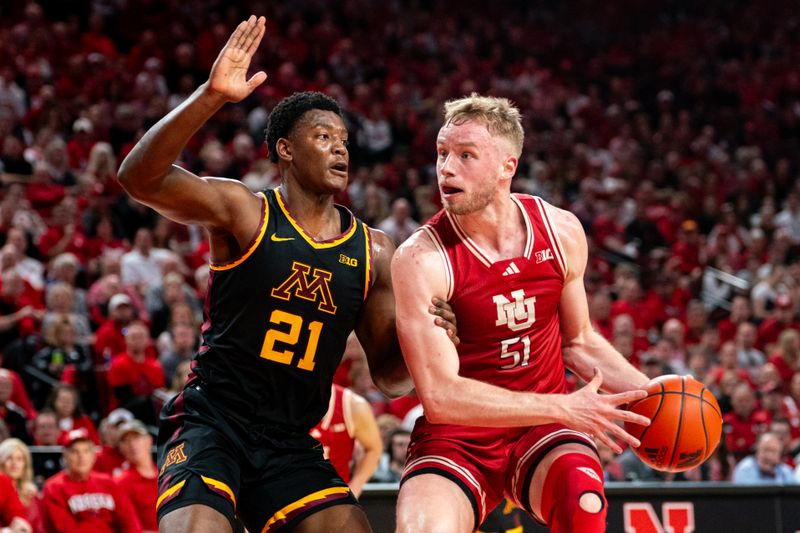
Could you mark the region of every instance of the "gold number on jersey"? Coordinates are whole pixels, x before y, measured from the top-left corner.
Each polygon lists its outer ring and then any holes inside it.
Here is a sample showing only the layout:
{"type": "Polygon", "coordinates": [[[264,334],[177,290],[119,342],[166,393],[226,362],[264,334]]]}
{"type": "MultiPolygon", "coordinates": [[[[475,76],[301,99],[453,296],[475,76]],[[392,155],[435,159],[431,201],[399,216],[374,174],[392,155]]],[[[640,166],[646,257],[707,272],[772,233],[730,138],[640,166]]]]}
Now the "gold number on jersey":
{"type": "MultiPolygon", "coordinates": [[[[270,324],[280,325],[289,324],[289,331],[278,329],[268,329],[259,355],[263,358],[283,364],[291,365],[295,355],[294,351],[288,349],[279,351],[275,350],[275,343],[280,342],[293,347],[298,343],[303,325],[303,318],[294,314],[278,310],[274,310],[270,316],[270,324]]],[[[314,360],[323,324],[318,321],[308,323],[309,339],[303,357],[297,363],[297,367],[304,370],[313,371],[315,364],[314,360]]]]}
{"type": "Polygon", "coordinates": [[[508,359],[511,360],[499,368],[502,370],[507,370],[512,369],[518,366],[523,367],[528,366],[531,348],[530,336],[526,335],[525,336],[512,338],[501,341],[501,350],[500,357],[501,361],[508,359]],[[512,350],[518,343],[522,343],[522,355],[519,348],[512,350]]]}

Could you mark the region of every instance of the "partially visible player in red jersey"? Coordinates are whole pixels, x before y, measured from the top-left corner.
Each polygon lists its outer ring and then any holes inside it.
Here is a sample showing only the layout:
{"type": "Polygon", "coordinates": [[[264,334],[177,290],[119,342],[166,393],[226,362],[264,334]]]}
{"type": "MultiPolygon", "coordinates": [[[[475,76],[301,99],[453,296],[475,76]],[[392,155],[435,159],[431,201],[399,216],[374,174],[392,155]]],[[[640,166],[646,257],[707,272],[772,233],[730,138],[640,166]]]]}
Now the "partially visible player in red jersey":
{"type": "Polygon", "coordinates": [[[445,104],[445,120],[437,139],[437,175],[444,209],[399,248],[392,265],[400,343],[425,411],[413,431],[398,501],[398,532],[472,532],[504,495],[554,532],[605,532],[606,503],[602,472],[593,437],[622,452],[615,438],[637,447],[640,443],[616,423],[623,420],[647,425],[650,420],[622,409],[624,404],[644,397],[648,378],[628,363],[591,325],[583,279],[588,253],[585,235],[577,217],[532,196],[511,194],[510,187],[522,149],[524,135],[518,110],[507,100],[474,95],[445,104]],[[457,347],[431,321],[427,311],[434,296],[449,301],[457,317],[461,342],[457,347]],[[565,366],[589,384],[573,393],[565,394],[565,366]],[[597,394],[600,388],[612,394],[597,394]]]}
{"type": "Polygon", "coordinates": [[[347,482],[355,496],[359,497],[365,483],[369,480],[376,469],[382,453],[382,443],[376,420],[371,407],[366,399],[347,388],[334,384],[328,410],[322,419],[311,431],[311,435],[322,443],[327,457],[343,480],[347,482]],[[361,449],[351,471],[351,463],[354,458],[355,445],[357,442],[361,449]]]}

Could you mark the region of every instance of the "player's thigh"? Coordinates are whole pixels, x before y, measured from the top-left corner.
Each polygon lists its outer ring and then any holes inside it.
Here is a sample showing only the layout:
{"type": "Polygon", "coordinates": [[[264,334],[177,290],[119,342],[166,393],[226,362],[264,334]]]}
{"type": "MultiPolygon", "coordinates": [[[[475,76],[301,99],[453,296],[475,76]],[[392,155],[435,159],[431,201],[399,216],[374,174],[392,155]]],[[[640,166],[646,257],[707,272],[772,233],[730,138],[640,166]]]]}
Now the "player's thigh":
{"type": "Polygon", "coordinates": [[[529,490],[530,499],[527,503],[538,518],[542,516],[541,510],[542,494],[545,481],[551,466],[555,460],[564,455],[570,453],[576,453],[586,455],[594,460],[599,462],[596,452],[592,449],[584,445],[576,443],[567,443],[557,446],[544,455],[533,474],[529,490]]]}
{"type": "Polygon", "coordinates": [[[336,531],[358,533],[371,533],[372,531],[363,509],[355,505],[337,505],[312,514],[301,521],[297,525],[293,530],[296,533],[324,533],[336,531]]]}
{"type": "Polygon", "coordinates": [[[178,508],[167,513],[159,520],[159,533],[233,533],[229,519],[224,515],[208,506],[195,504],[184,507],[178,508]]]}
{"type": "MultiPolygon", "coordinates": [[[[237,507],[238,517],[251,533],[257,531],[268,533],[293,529],[315,515],[337,507],[357,507],[357,502],[350,489],[331,464],[324,458],[321,446],[311,447],[313,440],[310,436],[305,435],[293,443],[292,452],[275,457],[266,464],[262,474],[247,478],[243,482],[237,507]]],[[[335,511],[330,516],[340,517],[357,516],[350,511],[335,511]]],[[[330,532],[338,529],[328,528],[330,532]]],[[[315,524],[316,519],[308,524],[315,524]]]]}
{"type": "Polygon", "coordinates": [[[475,515],[472,504],[463,489],[453,481],[441,475],[431,473],[417,475],[404,481],[399,491],[397,507],[397,533],[466,533],[472,531],[475,526],[475,515]]]}

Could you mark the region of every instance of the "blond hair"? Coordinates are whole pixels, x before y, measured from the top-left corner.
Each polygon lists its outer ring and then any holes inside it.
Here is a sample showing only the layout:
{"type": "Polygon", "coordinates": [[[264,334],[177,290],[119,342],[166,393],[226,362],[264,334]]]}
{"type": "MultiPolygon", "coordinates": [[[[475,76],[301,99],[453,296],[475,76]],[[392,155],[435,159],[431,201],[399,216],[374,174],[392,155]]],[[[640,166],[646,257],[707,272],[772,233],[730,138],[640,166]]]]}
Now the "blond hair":
{"type": "Polygon", "coordinates": [[[473,92],[470,96],[446,102],[444,106],[444,118],[445,124],[453,123],[457,125],[466,121],[475,120],[483,122],[491,134],[501,136],[510,141],[515,151],[515,155],[519,157],[522,152],[524,137],[524,132],[521,122],[522,115],[517,107],[509,99],[497,97],[481,96],[473,92]]]}
{"type": "Polygon", "coordinates": [[[21,451],[26,463],[21,478],[12,480],[20,499],[25,506],[29,505],[36,492],[35,486],[33,483],[33,472],[31,452],[26,444],[22,441],[16,438],[8,438],[0,443],[0,470],[6,474],[4,464],[14,451],[21,451]]]}

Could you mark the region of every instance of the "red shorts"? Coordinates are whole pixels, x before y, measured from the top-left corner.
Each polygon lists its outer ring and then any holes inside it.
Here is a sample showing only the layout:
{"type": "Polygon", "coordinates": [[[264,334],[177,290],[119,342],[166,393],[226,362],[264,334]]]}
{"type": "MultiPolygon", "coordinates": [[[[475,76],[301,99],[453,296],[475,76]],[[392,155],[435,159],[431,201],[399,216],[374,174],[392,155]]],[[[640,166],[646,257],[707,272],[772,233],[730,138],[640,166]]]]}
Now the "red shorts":
{"type": "Polygon", "coordinates": [[[413,432],[401,484],[408,479],[420,474],[431,473],[443,476],[453,481],[463,489],[472,503],[477,527],[504,496],[536,518],[529,505],[529,488],[535,468],[546,454],[556,446],[572,442],[583,444],[596,451],[593,439],[588,435],[568,428],[560,424],[551,424],[526,428],[480,428],[460,426],[429,424],[422,416],[417,422],[413,432]]]}

